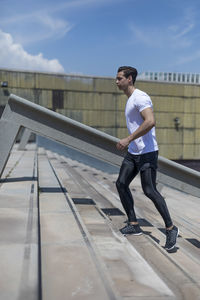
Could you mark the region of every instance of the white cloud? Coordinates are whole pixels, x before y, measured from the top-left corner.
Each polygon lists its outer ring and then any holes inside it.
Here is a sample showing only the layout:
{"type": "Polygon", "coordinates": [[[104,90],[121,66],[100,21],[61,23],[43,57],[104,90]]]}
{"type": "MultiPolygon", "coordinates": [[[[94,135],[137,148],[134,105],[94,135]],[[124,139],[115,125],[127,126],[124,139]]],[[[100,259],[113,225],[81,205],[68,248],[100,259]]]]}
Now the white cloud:
{"type": "Polygon", "coordinates": [[[186,24],[186,25],[182,27],[183,26],[173,26],[168,28],[173,32],[174,36],[174,38],[180,38],[184,36],[190,32],[194,27],[194,24],[193,23],[190,23],[186,24]]]}
{"type": "Polygon", "coordinates": [[[120,0],[72,0],[70,1],[64,1],[59,3],[58,2],[56,6],[54,5],[50,7],[49,7],[48,11],[54,13],[54,12],[66,10],[71,11],[74,9],[77,11],[77,10],[87,8],[85,9],[97,7],[101,7],[104,5],[108,5],[111,3],[118,4],[116,3],[122,1],[120,0]]]}
{"type": "Polygon", "coordinates": [[[154,48],[163,48],[180,49],[184,49],[188,48],[194,44],[196,37],[194,34],[196,29],[195,14],[192,9],[188,8],[183,12],[182,18],[181,16],[174,24],[169,24],[167,27],[164,23],[163,27],[162,24],[159,26],[145,26],[143,25],[139,26],[134,24],[129,25],[132,32],[134,43],[139,42],[147,46],[154,48]]]}
{"type": "Polygon", "coordinates": [[[24,46],[28,45],[49,39],[57,39],[61,38],[72,29],[73,25],[66,21],[60,18],[56,18],[55,16],[51,16],[48,12],[42,11],[37,11],[29,14],[17,15],[10,18],[0,20],[0,26],[4,28],[11,26],[11,31],[15,31],[15,40],[24,46]]]}
{"type": "Polygon", "coordinates": [[[33,70],[51,72],[64,72],[64,69],[57,59],[53,59],[49,60],[45,58],[44,58],[42,52],[37,55],[32,55],[25,51],[21,45],[17,43],[14,42],[12,37],[11,35],[0,30],[0,67],[3,68],[11,68],[20,69],[33,70]]]}
{"type": "Polygon", "coordinates": [[[188,33],[191,33],[195,28],[195,16],[196,14],[194,8],[190,7],[187,7],[183,10],[183,14],[181,18],[174,24],[168,27],[169,30],[175,39],[177,38],[181,38],[188,35],[188,33]]]}
{"type": "Polygon", "coordinates": [[[200,51],[196,51],[196,52],[189,54],[191,55],[183,56],[179,57],[176,63],[174,64],[176,65],[180,65],[193,62],[194,61],[199,60],[200,56],[200,51]]]}
{"type": "Polygon", "coordinates": [[[187,37],[187,34],[192,30],[194,26],[193,24],[189,24],[185,27],[180,29],[180,27],[173,25],[175,26],[170,26],[167,28],[158,27],[160,28],[151,27],[145,28],[140,28],[132,24],[131,24],[130,28],[132,32],[133,36],[133,39],[134,43],[140,42],[146,46],[153,48],[166,48],[164,47],[175,49],[180,49],[187,48],[191,46],[193,42],[192,36],[188,35],[187,37]]]}
{"type": "Polygon", "coordinates": [[[15,68],[54,72],[64,72],[64,69],[57,59],[50,60],[45,58],[42,53],[35,55],[28,53],[24,48],[32,45],[36,46],[40,42],[46,43],[47,40],[54,41],[64,37],[72,28],[74,25],[66,19],[66,14],[64,16],[63,12],[67,13],[69,17],[72,11],[75,13],[79,11],[83,12],[84,9],[106,5],[110,2],[114,2],[114,0],[71,0],[67,1],[57,1],[56,6],[55,3],[46,5],[46,3],[39,2],[39,8],[36,3],[35,9],[29,9],[28,11],[16,9],[6,16],[3,14],[0,18],[0,68],[15,68]],[[62,12],[62,18],[60,15],[62,12]]]}
{"type": "MultiPolygon", "coordinates": [[[[23,45],[28,45],[37,43],[41,41],[50,40],[56,40],[63,37],[67,33],[72,29],[73,25],[61,19],[51,17],[50,15],[41,13],[39,14],[34,16],[35,28],[33,31],[33,27],[30,27],[30,32],[32,32],[31,35],[23,32],[21,30],[21,34],[17,33],[15,37],[18,42],[23,45]]],[[[24,23],[25,27],[27,24],[27,28],[29,28],[29,24],[24,23]]]]}
{"type": "Polygon", "coordinates": [[[0,26],[4,31],[8,31],[13,33],[15,40],[24,46],[50,39],[58,39],[63,37],[75,26],[65,19],[60,17],[59,14],[64,11],[70,16],[70,13],[74,10],[75,12],[78,11],[107,4],[110,2],[114,2],[114,0],[72,0],[70,1],[57,1],[56,6],[55,3],[47,5],[40,2],[40,8],[33,11],[29,9],[29,12],[23,13],[12,13],[12,15],[4,16],[0,16],[0,26]]]}
{"type": "Polygon", "coordinates": [[[146,46],[158,47],[162,45],[162,37],[163,37],[159,30],[160,29],[152,28],[146,28],[144,29],[137,26],[131,23],[130,28],[133,34],[133,38],[135,43],[139,41],[140,42],[146,46]]]}

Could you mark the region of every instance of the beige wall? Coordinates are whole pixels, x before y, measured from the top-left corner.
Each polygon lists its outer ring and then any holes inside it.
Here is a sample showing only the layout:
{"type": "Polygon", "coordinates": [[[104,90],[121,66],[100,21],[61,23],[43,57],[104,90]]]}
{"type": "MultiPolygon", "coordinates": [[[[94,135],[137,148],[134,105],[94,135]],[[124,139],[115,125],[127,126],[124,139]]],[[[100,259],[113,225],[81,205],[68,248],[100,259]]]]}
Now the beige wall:
{"type": "Polygon", "coordinates": [[[200,115],[200,86],[177,84],[161,83],[139,82],[138,87],[147,91],[151,96],[154,106],[157,124],[157,136],[160,147],[160,154],[171,159],[200,159],[200,123],[199,119],[200,115]],[[175,127],[174,119],[178,117],[180,121],[180,125],[178,131],[175,127]]]}
{"type": "MultiPolygon", "coordinates": [[[[124,115],[124,109],[126,102],[126,98],[116,87],[114,78],[107,78],[65,75],[60,75],[44,73],[25,72],[5,70],[0,70],[0,82],[4,81],[8,82],[8,88],[0,88],[0,106],[6,105],[9,93],[12,93],[51,109],[57,105],[56,111],[79,121],[115,136],[120,137],[126,136],[127,132],[124,115]],[[54,95],[56,90],[60,93],[63,101],[55,103],[54,95]]],[[[157,136],[161,155],[171,159],[200,159],[200,86],[190,85],[138,81],[136,87],[145,91],[151,96],[153,102],[157,125],[157,136]],[[180,124],[179,129],[175,128],[174,118],[179,118],[180,124]]]]}

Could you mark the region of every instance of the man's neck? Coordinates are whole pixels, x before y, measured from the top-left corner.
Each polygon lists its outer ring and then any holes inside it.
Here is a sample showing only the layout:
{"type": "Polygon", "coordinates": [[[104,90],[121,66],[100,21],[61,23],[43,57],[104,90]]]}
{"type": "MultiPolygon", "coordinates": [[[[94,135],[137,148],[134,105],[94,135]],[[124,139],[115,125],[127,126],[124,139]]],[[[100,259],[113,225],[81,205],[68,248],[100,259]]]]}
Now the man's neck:
{"type": "Polygon", "coordinates": [[[136,88],[132,85],[130,86],[128,86],[127,90],[124,91],[124,92],[128,98],[131,96],[135,89],[136,88]]]}

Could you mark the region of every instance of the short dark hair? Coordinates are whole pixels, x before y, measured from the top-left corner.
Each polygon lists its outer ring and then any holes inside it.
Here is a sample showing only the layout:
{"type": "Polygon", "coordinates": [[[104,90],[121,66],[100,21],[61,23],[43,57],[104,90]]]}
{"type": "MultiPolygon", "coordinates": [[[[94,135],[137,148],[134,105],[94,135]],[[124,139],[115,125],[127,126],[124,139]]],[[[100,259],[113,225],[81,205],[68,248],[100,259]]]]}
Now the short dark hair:
{"type": "Polygon", "coordinates": [[[124,73],[124,75],[127,79],[131,74],[133,83],[134,85],[136,78],[138,74],[137,69],[130,66],[122,66],[118,68],[118,72],[119,72],[123,71],[124,73]]]}

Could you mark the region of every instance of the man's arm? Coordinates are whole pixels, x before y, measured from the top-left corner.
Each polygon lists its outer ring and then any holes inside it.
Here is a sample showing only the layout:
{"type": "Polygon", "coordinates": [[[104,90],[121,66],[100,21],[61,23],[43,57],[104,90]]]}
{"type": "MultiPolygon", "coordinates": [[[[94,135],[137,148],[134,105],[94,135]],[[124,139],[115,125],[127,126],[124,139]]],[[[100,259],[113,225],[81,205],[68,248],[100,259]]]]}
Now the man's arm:
{"type": "Polygon", "coordinates": [[[144,135],[154,127],[156,122],[155,121],[154,115],[151,107],[145,109],[140,113],[144,121],[143,122],[136,131],[135,130],[132,134],[125,138],[120,140],[117,144],[117,149],[119,150],[123,150],[126,148],[127,148],[131,141],[132,141],[144,135]]]}

